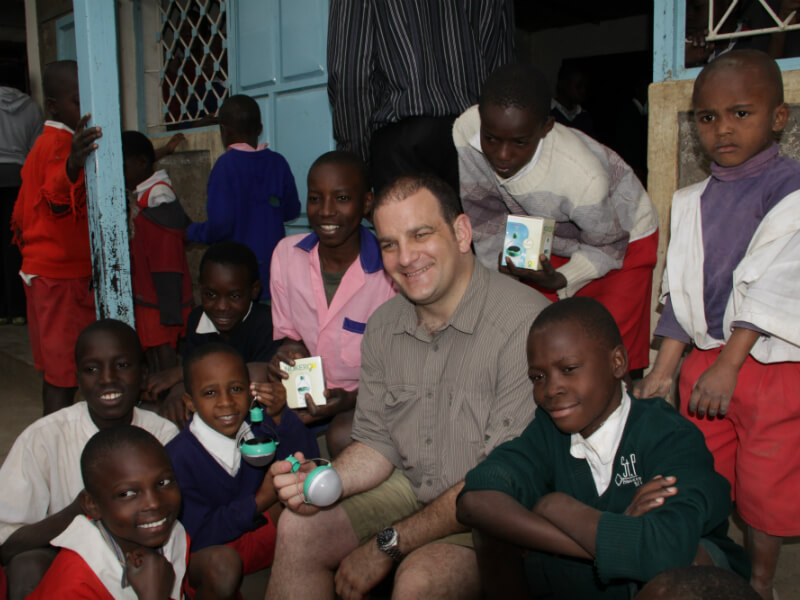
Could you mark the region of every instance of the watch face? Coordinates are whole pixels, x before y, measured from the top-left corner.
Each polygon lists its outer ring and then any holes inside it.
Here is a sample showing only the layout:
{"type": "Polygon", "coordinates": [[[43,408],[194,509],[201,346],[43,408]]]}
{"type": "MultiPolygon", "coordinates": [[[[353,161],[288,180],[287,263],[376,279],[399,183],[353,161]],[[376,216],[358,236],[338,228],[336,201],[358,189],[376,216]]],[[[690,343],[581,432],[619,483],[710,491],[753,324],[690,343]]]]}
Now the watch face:
{"type": "Polygon", "coordinates": [[[388,528],[381,531],[377,534],[377,542],[378,546],[382,548],[386,548],[392,545],[396,538],[396,531],[392,528],[388,528]]]}

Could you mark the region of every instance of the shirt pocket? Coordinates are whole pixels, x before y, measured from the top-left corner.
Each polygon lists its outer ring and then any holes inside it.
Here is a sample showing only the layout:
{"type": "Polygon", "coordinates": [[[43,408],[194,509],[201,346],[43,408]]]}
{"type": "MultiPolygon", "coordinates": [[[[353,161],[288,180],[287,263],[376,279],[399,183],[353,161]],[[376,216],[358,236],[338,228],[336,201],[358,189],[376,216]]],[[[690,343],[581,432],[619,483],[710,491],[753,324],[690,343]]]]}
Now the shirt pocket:
{"type": "Polygon", "coordinates": [[[345,317],[342,326],[340,353],[342,361],[347,367],[360,368],[361,362],[361,344],[366,327],[366,323],[359,322],[345,317]]]}
{"type": "Polygon", "coordinates": [[[451,434],[456,438],[460,436],[469,446],[476,455],[480,455],[481,451],[489,436],[489,423],[492,394],[478,390],[462,390],[451,392],[459,397],[456,404],[451,406],[450,419],[451,434]]]}
{"type": "Polygon", "coordinates": [[[418,424],[416,418],[420,404],[416,400],[419,396],[419,390],[417,386],[409,385],[391,385],[384,394],[384,405],[383,410],[386,428],[391,438],[405,460],[412,453],[417,454],[411,449],[419,443],[418,424]]]}

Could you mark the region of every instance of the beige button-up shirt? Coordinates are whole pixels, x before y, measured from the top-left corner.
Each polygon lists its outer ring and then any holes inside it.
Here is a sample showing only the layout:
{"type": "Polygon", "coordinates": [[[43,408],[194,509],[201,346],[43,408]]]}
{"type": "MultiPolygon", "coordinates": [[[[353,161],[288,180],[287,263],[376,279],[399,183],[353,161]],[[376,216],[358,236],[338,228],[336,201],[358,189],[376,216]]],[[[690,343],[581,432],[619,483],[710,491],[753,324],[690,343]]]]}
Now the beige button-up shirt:
{"type": "Polygon", "coordinates": [[[380,452],[407,476],[419,500],[426,504],[457,483],[498,445],[519,435],[532,419],[535,408],[531,385],[527,374],[526,339],[533,320],[549,302],[539,293],[509,277],[488,270],[476,261],[471,280],[460,303],[443,329],[430,335],[420,323],[413,304],[400,295],[386,302],[369,318],[362,346],[362,365],[352,437],[380,452]]]}

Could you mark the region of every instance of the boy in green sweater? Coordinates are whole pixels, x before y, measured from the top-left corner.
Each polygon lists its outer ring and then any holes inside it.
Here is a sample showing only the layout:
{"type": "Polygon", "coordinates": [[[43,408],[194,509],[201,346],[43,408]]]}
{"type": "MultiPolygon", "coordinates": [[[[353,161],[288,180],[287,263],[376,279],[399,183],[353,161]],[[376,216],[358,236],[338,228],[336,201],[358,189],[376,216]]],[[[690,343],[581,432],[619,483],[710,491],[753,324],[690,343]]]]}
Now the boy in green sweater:
{"type": "Polygon", "coordinates": [[[523,597],[535,592],[537,598],[631,598],[639,586],[664,569],[695,563],[728,567],[746,577],[750,568],[744,551],[726,536],[731,505],[729,483],[714,471],[713,459],[699,430],[661,399],[633,399],[621,381],[628,368],[627,353],[612,315],[598,302],[588,298],[569,298],[546,308],[532,325],[527,344],[529,372],[538,406],[534,419],[521,436],[498,447],[468,475],[456,505],[459,521],[473,528],[483,588],[490,598],[523,597]],[[523,549],[530,550],[523,562],[523,549]]]}

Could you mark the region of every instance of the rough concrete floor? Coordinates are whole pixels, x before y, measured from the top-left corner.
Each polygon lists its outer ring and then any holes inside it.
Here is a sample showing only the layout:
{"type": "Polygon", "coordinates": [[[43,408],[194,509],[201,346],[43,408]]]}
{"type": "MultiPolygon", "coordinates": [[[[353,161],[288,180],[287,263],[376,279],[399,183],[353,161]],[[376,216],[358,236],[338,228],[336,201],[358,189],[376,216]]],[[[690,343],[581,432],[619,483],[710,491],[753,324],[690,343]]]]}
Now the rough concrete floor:
{"type": "MultiPolygon", "coordinates": [[[[19,432],[41,415],[41,376],[34,369],[26,327],[6,325],[0,327],[0,387],[3,391],[0,403],[0,460],[4,459],[19,432]]],[[[785,542],[781,555],[776,580],[776,588],[782,600],[800,600],[800,538],[794,538],[785,542]]],[[[261,600],[268,578],[268,570],[246,577],[241,591],[245,600],[261,600]]],[[[742,544],[742,523],[732,519],[730,536],[742,544]]]]}

